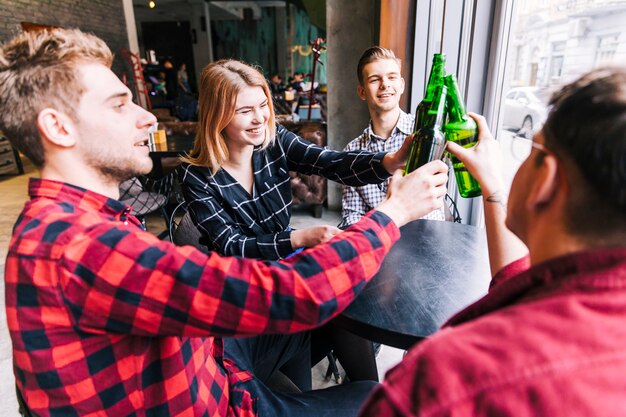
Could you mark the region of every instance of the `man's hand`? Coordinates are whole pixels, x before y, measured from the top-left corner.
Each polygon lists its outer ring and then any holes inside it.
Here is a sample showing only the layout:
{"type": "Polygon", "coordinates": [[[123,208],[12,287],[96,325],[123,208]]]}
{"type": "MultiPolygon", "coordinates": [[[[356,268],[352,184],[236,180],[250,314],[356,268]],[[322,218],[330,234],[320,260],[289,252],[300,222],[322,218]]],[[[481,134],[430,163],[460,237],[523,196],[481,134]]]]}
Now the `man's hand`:
{"type": "Polygon", "coordinates": [[[470,173],[480,184],[484,196],[489,196],[497,192],[502,192],[503,188],[503,184],[501,170],[501,153],[499,144],[493,137],[483,116],[473,113],[468,113],[476,122],[478,126],[478,142],[473,148],[465,148],[451,141],[447,141],[447,150],[463,162],[470,173]]]}
{"type": "Polygon", "coordinates": [[[394,174],[388,188],[387,198],[375,209],[388,215],[399,227],[409,222],[419,218],[442,206],[442,200],[447,190],[446,186],[448,178],[448,166],[440,160],[436,160],[424,165],[411,173],[403,177],[401,171],[397,170],[394,174]]]}
{"type": "Polygon", "coordinates": [[[402,145],[397,151],[393,152],[387,153],[383,159],[382,164],[389,174],[393,174],[396,170],[405,168],[406,163],[408,158],[410,147],[412,143],[413,139],[413,134],[407,136],[402,145]]]}
{"type": "Polygon", "coordinates": [[[303,247],[312,247],[318,244],[326,242],[342,231],[334,226],[323,225],[321,226],[315,226],[296,230],[291,233],[291,241],[293,250],[303,247]]]}

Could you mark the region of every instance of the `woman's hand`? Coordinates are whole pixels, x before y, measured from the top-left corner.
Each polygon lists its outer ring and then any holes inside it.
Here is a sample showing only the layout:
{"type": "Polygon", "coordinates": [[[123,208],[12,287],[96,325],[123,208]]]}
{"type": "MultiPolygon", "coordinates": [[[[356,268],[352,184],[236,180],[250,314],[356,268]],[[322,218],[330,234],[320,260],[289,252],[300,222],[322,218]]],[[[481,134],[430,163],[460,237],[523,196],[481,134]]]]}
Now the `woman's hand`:
{"type": "Polygon", "coordinates": [[[302,247],[312,247],[318,244],[326,242],[333,238],[336,235],[342,231],[334,226],[323,225],[321,226],[314,226],[296,230],[291,233],[291,238],[292,248],[295,250],[302,247]]]}

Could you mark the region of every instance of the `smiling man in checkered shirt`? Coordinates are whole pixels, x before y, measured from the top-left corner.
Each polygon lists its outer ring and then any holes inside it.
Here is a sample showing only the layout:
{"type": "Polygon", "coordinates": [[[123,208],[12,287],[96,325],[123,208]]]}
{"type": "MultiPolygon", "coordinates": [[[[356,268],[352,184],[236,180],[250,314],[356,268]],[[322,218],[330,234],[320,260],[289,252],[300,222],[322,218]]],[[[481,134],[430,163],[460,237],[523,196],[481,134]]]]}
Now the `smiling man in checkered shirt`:
{"type": "MultiPolygon", "coordinates": [[[[399,149],[413,129],[414,117],[400,110],[399,101],[401,96],[404,91],[405,83],[401,75],[401,62],[391,50],[378,46],[373,46],[364,51],[358,63],[357,70],[358,80],[357,93],[362,100],[366,101],[371,120],[369,125],[360,136],[353,140],[345,147],[345,151],[365,150],[372,152],[393,152],[399,149]]],[[[369,211],[377,207],[385,198],[389,181],[387,180],[379,184],[370,184],[362,186],[344,186],[342,201],[342,220],[340,227],[344,228],[355,223],[369,211]]],[[[423,219],[445,220],[444,208],[442,203],[442,207],[426,215],[423,219]]]]}
{"type": "Polygon", "coordinates": [[[388,156],[394,174],[389,198],[355,225],[327,242],[278,263],[203,253],[190,246],[177,247],[142,230],[130,207],[119,201],[119,184],[127,178],[148,173],[152,167],[148,146],[148,131],[157,119],[132,101],[132,92],[111,72],[112,53],[102,40],[74,29],[23,33],[0,47],[0,128],[40,170],[42,178],[29,180],[29,198],[15,225],[6,260],[5,285],[7,320],[12,341],[14,371],[18,388],[32,414],[44,417],[93,416],[111,417],[126,416],[248,416],[354,416],[374,383],[356,382],[324,390],[287,394],[271,390],[265,382],[295,349],[296,334],[321,325],[345,309],[377,271],[386,253],[399,237],[398,227],[436,208],[445,193],[447,166],[436,160],[403,178],[398,172],[406,157],[388,156]],[[238,337],[237,349],[226,349],[221,337],[238,337]]]}

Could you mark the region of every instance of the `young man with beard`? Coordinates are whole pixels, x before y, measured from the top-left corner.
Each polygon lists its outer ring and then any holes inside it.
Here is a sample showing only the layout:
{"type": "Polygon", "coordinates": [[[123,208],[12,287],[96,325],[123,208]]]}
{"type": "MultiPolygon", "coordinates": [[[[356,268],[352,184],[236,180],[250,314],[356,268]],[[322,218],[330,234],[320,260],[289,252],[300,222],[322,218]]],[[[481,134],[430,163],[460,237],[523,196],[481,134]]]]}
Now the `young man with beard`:
{"type": "Polygon", "coordinates": [[[131,91],[111,72],[112,53],[101,39],[72,29],[23,33],[0,47],[0,128],[41,171],[41,178],[29,181],[30,198],[16,223],[7,256],[5,278],[6,305],[17,385],[29,409],[38,416],[255,416],[321,416],[354,415],[374,384],[364,382],[296,394],[275,393],[265,385],[269,376],[300,349],[297,333],[321,325],[344,309],[377,271],[383,257],[399,236],[398,227],[432,210],[442,202],[448,168],[438,160],[404,178],[398,170],[407,159],[402,153],[381,156],[395,171],[388,199],[356,225],[329,241],[280,262],[265,262],[203,253],[191,247],[177,247],[141,230],[129,207],[118,201],[120,181],[150,172],[152,165],[147,144],[149,130],[157,118],[133,103],[131,91]],[[234,350],[224,351],[223,336],[239,337],[234,350]]]}

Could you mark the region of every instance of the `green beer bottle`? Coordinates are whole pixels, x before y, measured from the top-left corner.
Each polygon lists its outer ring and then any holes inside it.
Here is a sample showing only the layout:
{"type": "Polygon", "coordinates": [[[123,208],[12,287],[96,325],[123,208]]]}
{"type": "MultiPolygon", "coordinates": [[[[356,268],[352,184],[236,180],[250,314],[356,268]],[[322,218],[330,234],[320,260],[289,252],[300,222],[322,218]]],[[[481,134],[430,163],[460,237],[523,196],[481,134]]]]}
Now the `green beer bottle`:
{"type": "Polygon", "coordinates": [[[444,84],[445,70],[445,54],[434,54],[432,64],[431,70],[426,88],[426,92],[424,98],[417,107],[414,130],[415,134],[422,126],[423,128],[425,122],[424,117],[427,113],[433,101],[436,87],[444,84]]]}
{"type": "MultiPolygon", "coordinates": [[[[445,138],[467,148],[474,146],[477,140],[477,127],[475,121],[467,115],[455,75],[451,74],[444,77],[444,82],[448,89],[447,100],[447,108],[448,120],[444,127],[445,138]]],[[[475,180],[467,170],[463,163],[450,154],[460,195],[465,198],[474,197],[481,195],[481,191],[479,183],[475,180]]]]}
{"type": "Polygon", "coordinates": [[[405,175],[411,172],[429,162],[437,159],[441,159],[445,148],[445,137],[442,131],[442,126],[445,114],[447,87],[443,85],[435,86],[433,97],[434,97],[429,109],[424,117],[424,126],[414,135],[405,170],[405,175]]]}
{"type": "MultiPolygon", "coordinates": [[[[425,126],[425,122],[426,116],[431,106],[435,93],[435,87],[444,85],[445,67],[445,54],[434,54],[431,68],[425,94],[423,99],[416,108],[413,132],[414,137],[420,129],[425,126]]],[[[415,160],[415,153],[417,150],[417,145],[414,140],[409,151],[408,161],[415,160]]],[[[410,169],[408,162],[405,171],[405,175],[415,169],[414,167],[410,169]]]]}

